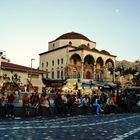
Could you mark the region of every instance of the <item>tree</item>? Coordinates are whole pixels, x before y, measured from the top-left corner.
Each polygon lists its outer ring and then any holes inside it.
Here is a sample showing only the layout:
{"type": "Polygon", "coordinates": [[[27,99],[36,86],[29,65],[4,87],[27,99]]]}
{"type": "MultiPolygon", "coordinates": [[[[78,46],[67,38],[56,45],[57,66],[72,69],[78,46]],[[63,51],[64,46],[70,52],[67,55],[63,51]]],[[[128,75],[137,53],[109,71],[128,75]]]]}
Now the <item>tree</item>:
{"type": "Polygon", "coordinates": [[[11,86],[15,87],[19,87],[19,86],[21,82],[20,78],[22,77],[18,76],[16,73],[13,75],[12,76],[11,83],[10,81],[11,86]]]}
{"type": "Polygon", "coordinates": [[[134,67],[139,73],[140,71],[140,60],[136,60],[134,63],[134,67]]]}

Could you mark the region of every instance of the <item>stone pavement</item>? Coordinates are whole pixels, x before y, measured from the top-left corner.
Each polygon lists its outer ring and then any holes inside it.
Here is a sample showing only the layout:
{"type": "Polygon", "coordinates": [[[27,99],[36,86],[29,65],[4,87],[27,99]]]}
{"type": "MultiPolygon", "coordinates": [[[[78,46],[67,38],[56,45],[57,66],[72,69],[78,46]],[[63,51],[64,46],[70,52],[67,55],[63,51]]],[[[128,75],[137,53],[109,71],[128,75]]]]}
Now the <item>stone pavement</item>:
{"type": "Polygon", "coordinates": [[[54,118],[45,117],[23,118],[17,117],[13,119],[9,118],[0,119],[0,140],[125,140],[140,140],[140,114],[138,113],[132,113],[134,114],[128,113],[130,114],[112,114],[90,115],[81,115],[70,117],[52,117],[54,118]]]}

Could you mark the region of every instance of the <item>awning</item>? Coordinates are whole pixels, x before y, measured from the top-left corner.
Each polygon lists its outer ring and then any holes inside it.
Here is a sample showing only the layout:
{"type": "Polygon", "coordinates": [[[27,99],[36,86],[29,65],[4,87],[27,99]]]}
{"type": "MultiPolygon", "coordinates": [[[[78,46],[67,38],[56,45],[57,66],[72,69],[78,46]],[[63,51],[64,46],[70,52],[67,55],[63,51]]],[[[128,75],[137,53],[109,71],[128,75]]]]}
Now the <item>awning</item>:
{"type": "Polygon", "coordinates": [[[45,79],[44,77],[43,82],[44,83],[46,87],[60,87],[64,85],[65,84],[65,80],[55,80],[45,79]]]}
{"type": "Polygon", "coordinates": [[[117,84],[116,84],[112,82],[97,82],[96,85],[97,87],[101,87],[105,89],[113,89],[117,88],[117,84]]]}

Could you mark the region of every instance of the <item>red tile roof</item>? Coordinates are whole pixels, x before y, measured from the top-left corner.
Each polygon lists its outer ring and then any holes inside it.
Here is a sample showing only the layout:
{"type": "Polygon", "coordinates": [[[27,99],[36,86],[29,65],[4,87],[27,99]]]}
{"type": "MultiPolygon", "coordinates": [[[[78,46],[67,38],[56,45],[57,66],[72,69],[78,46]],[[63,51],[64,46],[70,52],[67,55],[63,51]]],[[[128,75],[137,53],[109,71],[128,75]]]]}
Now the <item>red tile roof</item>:
{"type": "MultiPolygon", "coordinates": [[[[12,63],[6,62],[1,62],[1,67],[2,69],[6,69],[13,70],[22,71],[26,72],[31,71],[31,67],[24,66],[12,63]]],[[[32,67],[32,72],[37,73],[45,73],[45,71],[33,68],[32,67]]]]}

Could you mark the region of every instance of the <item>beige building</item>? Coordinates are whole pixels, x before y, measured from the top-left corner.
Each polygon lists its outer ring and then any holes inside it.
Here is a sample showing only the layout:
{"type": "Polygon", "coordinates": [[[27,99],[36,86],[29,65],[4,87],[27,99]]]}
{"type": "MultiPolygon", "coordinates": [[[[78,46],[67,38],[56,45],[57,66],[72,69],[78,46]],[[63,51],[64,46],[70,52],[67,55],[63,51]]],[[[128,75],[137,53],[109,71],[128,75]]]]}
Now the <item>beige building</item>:
{"type": "Polygon", "coordinates": [[[73,32],[63,34],[54,40],[48,43],[48,51],[39,54],[40,58],[39,69],[42,70],[46,71],[47,75],[47,78],[52,79],[90,79],[96,81],[111,81],[115,78],[113,72],[115,68],[115,66],[116,56],[111,54],[105,50],[103,50],[99,51],[96,47],[96,42],[90,40],[90,39],[83,35],[79,33],[73,32]]]}
{"type": "Polygon", "coordinates": [[[32,68],[33,67],[28,67],[16,64],[10,63],[9,60],[4,57],[3,58],[3,54],[1,51],[0,60],[0,88],[6,84],[7,83],[9,83],[13,81],[15,76],[16,78],[16,83],[17,81],[20,87],[20,90],[24,92],[32,92],[33,90],[37,90],[38,92],[42,92],[42,88],[45,87],[45,86],[42,81],[42,77],[45,72],[41,70],[32,68]]]}

